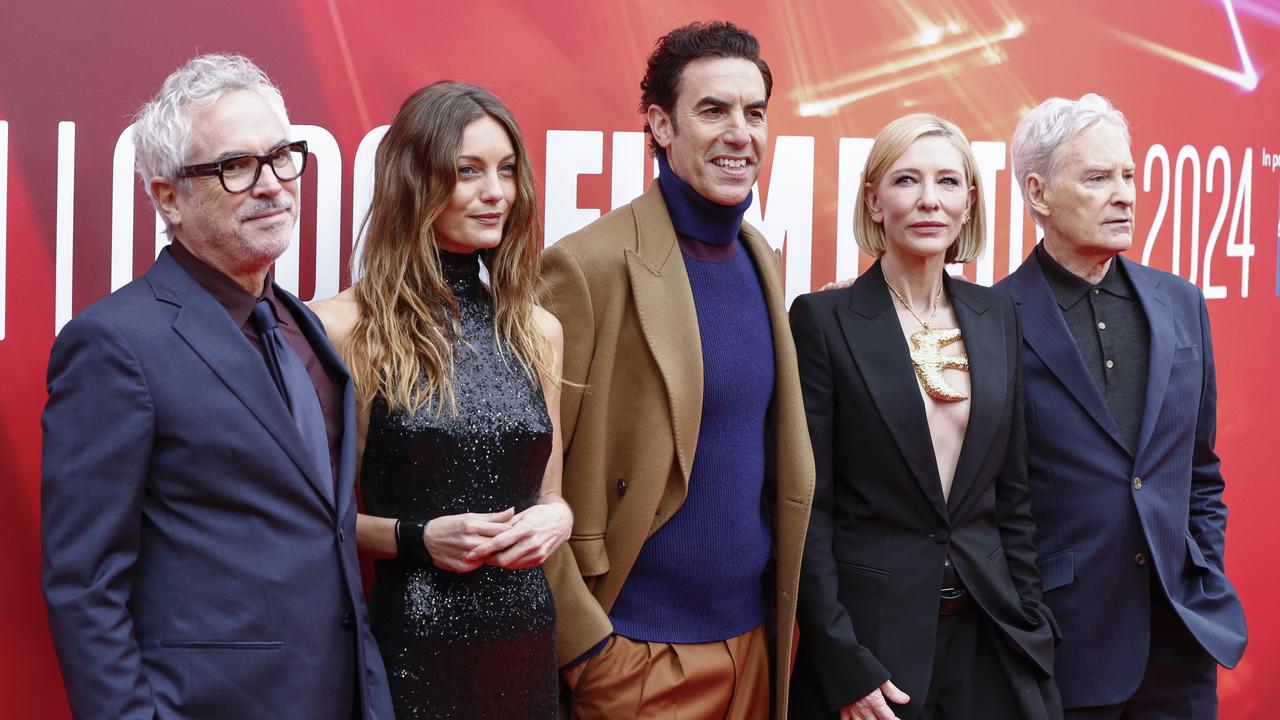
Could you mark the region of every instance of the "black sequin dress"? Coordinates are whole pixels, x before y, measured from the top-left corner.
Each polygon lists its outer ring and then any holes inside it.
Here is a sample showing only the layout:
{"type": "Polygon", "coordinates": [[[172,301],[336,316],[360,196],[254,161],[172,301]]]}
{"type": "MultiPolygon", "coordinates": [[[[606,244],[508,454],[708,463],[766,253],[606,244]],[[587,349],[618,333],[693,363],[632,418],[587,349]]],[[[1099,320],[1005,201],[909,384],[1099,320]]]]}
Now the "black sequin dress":
{"type": "MultiPolygon", "coordinates": [[[[477,256],[441,253],[445,273],[458,302],[461,337],[455,344],[453,385],[458,415],[446,409],[438,416],[431,404],[414,414],[387,411],[388,404],[380,396],[373,401],[363,461],[362,494],[366,512],[378,516],[421,520],[468,512],[497,512],[513,506],[519,512],[536,502],[552,445],[551,427],[542,393],[495,338],[493,301],[479,279],[477,256]]],[[[487,565],[460,574],[392,559],[377,561],[371,603],[372,627],[385,662],[398,720],[435,719],[481,720],[489,718],[554,720],[558,713],[554,644],[556,611],[542,567],[511,571],[487,565]]]]}

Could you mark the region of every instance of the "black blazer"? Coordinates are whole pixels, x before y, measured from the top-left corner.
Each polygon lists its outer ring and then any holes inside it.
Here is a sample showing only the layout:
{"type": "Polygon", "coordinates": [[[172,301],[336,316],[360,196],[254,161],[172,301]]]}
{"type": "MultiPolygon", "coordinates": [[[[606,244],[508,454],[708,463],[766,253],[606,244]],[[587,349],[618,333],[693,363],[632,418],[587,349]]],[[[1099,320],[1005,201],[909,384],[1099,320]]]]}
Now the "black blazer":
{"type": "Polygon", "coordinates": [[[889,678],[913,700],[898,712],[903,719],[917,716],[930,686],[944,559],[949,555],[972,598],[1039,678],[1051,676],[1056,629],[1051,614],[1042,605],[1026,470],[1019,324],[1013,305],[1004,293],[948,277],[943,280],[964,337],[971,373],[971,412],[948,501],[944,501],[923,403],[900,324],[878,262],[849,288],[800,296],[792,306],[791,319],[816,466],[816,486],[798,597],[799,651],[795,682],[812,684],[809,695],[819,694],[828,713],[867,695],[889,678]]]}

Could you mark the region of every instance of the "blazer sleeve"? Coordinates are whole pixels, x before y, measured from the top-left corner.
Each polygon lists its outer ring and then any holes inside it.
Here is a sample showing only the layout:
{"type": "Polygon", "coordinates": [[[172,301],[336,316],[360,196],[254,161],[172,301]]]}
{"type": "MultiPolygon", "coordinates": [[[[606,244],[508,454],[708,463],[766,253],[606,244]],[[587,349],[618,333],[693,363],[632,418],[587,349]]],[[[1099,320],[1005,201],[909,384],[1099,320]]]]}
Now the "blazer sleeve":
{"type": "Polygon", "coordinates": [[[816,470],[813,505],[805,544],[797,605],[797,618],[800,629],[800,646],[809,658],[819,681],[827,707],[834,712],[868,695],[890,678],[890,673],[856,637],[850,616],[838,597],[839,582],[833,550],[835,500],[834,481],[834,386],[830,358],[821,320],[810,296],[800,296],[793,302],[790,320],[797,351],[799,373],[816,470]]]}
{"type": "Polygon", "coordinates": [[[69,322],[53,345],[48,373],[48,401],[43,416],[42,500],[43,584],[51,633],[73,714],[78,718],[153,718],[153,693],[143,672],[141,655],[128,606],[139,549],[143,502],[154,435],[154,412],[146,380],[135,355],[117,331],[101,321],[81,317],[69,322]]]}
{"type": "Polygon", "coordinates": [[[612,633],[612,623],[588,587],[574,550],[575,541],[582,539],[578,525],[579,509],[575,500],[584,497],[594,497],[589,484],[602,482],[600,478],[584,477],[569,460],[595,344],[595,325],[591,297],[584,273],[576,258],[562,247],[551,246],[542,255],[543,305],[561,321],[564,333],[564,357],[562,378],[568,386],[561,396],[561,429],[566,457],[562,478],[562,494],[575,512],[575,527],[569,541],[561,545],[544,566],[557,608],[557,663],[562,667],[569,665],[595,647],[612,633]]]}
{"type": "Polygon", "coordinates": [[[1189,509],[1189,530],[1208,562],[1225,571],[1225,533],[1227,517],[1227,508],[1223,500],[1225,481],[1221,473],[1220,460],[1215,450],[1216,436],[1216,407],[1217,397],[1215,365],[1207,306],[1202,295],[1197,291],[1203,370],[1202,388],[1196,423],[1192,461],[1191,495],[1189,509]]]}
{"type": "Polygon", "coordinates": [[[1000,293],[1001,308],[1007,329],[1005,340],[1010,365],[1014,370],[1011,424],[1005,459],[996,483],[996,506],[998,526],[1011,579],[1025,610],[1039,613],[1052,629],[1055,639],[1061,640],[1061,633],[1050,609],[1042,602],[1042,581],[1036,561],[1035,528],[1027,469],[1027,442],[1022,354],[1023,342],[1020,316],[1010,297],[1000,293]]]}

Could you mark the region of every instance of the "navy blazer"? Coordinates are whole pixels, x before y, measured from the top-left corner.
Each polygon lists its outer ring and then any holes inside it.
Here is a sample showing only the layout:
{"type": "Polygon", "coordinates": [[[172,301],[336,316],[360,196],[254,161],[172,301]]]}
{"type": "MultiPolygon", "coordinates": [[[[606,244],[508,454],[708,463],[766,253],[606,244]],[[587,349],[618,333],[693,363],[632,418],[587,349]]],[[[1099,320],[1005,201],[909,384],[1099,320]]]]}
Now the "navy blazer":
{"type": "Polygon", "coordinates": [[[1041,603],[1040,580],[1035,563],[1034,528],[1025,471],[1025,439],[1018,320],[1012,303],[1000,292],[943,275],[969,359],[972,394],[969,419],[949,496],[944,499],[923,401],[893,301],[878,262],[847,288],[799,296],[792,306],[791,319],[816,469],[816,484],[798,595],[799,650],[792,685],[792,717],[825,718],[876,689],[888,678],[913,699],[894,711],[905,720],[919,717],[931,683],[945,557],[949,557],[970,593],[1004,641],[1002,662],[1021,665],[1015,689],[1025,718],[1046,718],[1060,715],[1049,679],[1053,672],[1054,618],[1041,603]]]}
{"type": "Polygon", "coordinates": [[[301,439],[261,357],[226,312],[165,250],[147,274],[93,305],[65,326],[53,346],[48,375],[49,400],[43,416],[43,583],[52,635],[72,710],[77,718],[328,718],[350,720],[353,697],[365,718],[393,718],[385,671],[368,626],[355,543],[355,425],[353,385],[317,320],[296,298],[275,287],[326,368],[344,385],[343,432],[335,506],[323,475],[309,462],[301,439]]]}
{"type": "Polygon", "coordinates": [[[1066,707],[1120,704],[1137,690],[1147,664],[1150,630],[1151,587],[1161,587],[1193,635],[1215,661],[1232,668],[1244,653],[1247,635],[1243,607],[1222,568],[1227,509],[1222,499],[1224,483],[1215,449],[1217,392],[1208,315],[1201,291],[1181,278],[1117,257],[1131,280],[1150,327],[1150,355],[1145,401],[1136,454],[1125,447],[1117,424],[1087,368],[1035,256],[999,284],[1019,305],[1023,321],[1029,473],[1045,597],[1065,636],[1056,653],[1056,676],[1066,707]]]}

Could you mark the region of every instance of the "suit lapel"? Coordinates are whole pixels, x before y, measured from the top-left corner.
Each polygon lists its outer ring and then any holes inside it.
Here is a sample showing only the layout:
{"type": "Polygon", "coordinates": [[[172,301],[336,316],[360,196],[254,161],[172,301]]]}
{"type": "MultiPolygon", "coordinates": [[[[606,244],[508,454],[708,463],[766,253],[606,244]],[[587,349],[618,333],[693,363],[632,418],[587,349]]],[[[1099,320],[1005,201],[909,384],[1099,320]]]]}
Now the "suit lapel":
{"type": "Polygon", "coordinates": [[[332,493],[325,492],[286,406],[269,374],[263,361],[221,305],[198,285],[168,254],[166,249],[147,276],[159,299],[180,306],[172,325],[174,329],[257,419],[276,442],[281,446],[327,504],[332,493]]]}
{"type": "Polygon", "coordinates": [[[878,261],[855,281],[850,306],[837,314],[847,344],[872,398],[913,475],[939,516],[945,521],[948,517],[922,398],[912,366],[906,340],[896,313],[892,311],[889,293],[878,261]]]}
{"type": "Polygon", "coordinates": [[[949,508],[954,508],[973,482],[977,469],[990,447],[992,439],[1001,425],[1001,414],[1007,398],[1010,370],[1007,366],[1004,323],[1001,313],[991,311],[986,301],[967,284],[954,281],[948,275],[943,279],[963,335],[966,354],[968,358],[971,389],[969,417],[947,504],[949,508]]]}
{"type": "Polygon", "coordinates": [[[700,336],[691,286],[670,218],[656,182],[632,203],[636,224],[637,248],[624,251],[633,298],[646,342],[664,380],[670,406],[678,462],[686,485],[690,476],[700,427],[703,392],[703,364],[700,336]]]}
{"type": "Polygon", "coordinates": [[[1168,385],[1174,349],[1174,333],[1167,296],[1159,287],[1159,277],[1151,273],[1144,272],[1145,268],[1122,257],[1118,257],[1128,274],[1146,316],[1150,331],[1150,353],[1146,396],[1136,450],[1135,457],[1141,454],[1152,436],[1168,385]]]}
{"type": "Polygon", "coordinates": [[[1116,422],[1112,416],[1098,387],[1087,367],[1037,261],[1032,256],[1009,279],[1007,288],[1022,312],[1024,339],[1028,345],[1097,424],[1123,449],[1128,452],[1116,422]]]}

